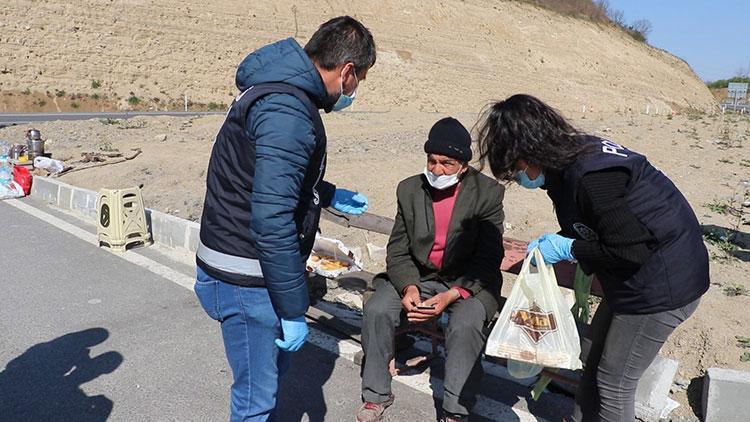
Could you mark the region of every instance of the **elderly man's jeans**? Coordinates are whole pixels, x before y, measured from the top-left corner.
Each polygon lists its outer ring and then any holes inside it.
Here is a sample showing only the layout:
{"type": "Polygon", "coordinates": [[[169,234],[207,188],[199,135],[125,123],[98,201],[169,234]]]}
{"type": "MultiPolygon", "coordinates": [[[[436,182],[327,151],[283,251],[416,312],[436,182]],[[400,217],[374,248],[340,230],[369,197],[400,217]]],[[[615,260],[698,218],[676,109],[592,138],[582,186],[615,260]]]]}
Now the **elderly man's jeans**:
{"type": "Polygon", "coordinates": [[[591,323],[592,343],[577,392],[574,420],[581,422],[598,421],[635,421],[635,394],[639,379],[655,358],[663,344],[678,325],[690,317],[697,308],[700,298],[689,304],[675,310],[643,315],[634,315],[613,313],[604,300],[600,305],[591,323]]]}
{"type": "Polygon", "coordinates": [[[289,366],[289,353],[283,352],[274,344],[274,340],[281,337],[280,322],[271,303],[267,289],[243,287],[223,282],[208,275],[199,268],[194,289],[203,308],[210,317],[220,322],[227,358],[232,371],[234,382],[231,388],[231,421],[269,421],[275,407],[278,388],[278,378],[289,366]]]}

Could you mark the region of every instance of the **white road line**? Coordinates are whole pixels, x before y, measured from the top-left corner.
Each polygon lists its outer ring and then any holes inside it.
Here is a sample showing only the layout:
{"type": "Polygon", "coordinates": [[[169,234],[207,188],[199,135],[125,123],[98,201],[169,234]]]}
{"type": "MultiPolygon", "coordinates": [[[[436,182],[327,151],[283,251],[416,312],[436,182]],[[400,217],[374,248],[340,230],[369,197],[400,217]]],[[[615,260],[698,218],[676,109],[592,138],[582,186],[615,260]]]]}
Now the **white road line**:
{"type": "MultiPolygon", "coordinates": [[[[473,413],[493,421],[516,420],[523,422],[545,421],[545,419],[539,418],[522,409],[517,409],[479,394],[473,413]]],[[[195,279],[132,251],[116,252],[108,248],[101,248],[129,262],[142,267],[183,287],[192,291],[195,279]]],[[[10,205],[79,238],[97,247],[97,236],[41,210],[16,199],[4,201],[10,205]]],[[[353,341],[340,339],[313,328],[308,337],[309,342],[333,354],[354,362],[355,356],[362,348],[353,341]]],[[[436,379],[430,380],[430,375],[426,373],[395,377],[394,381],[401,383],[421,392],[438,398],[442,392],[442,380],[436,379]]]]}
{"type": "MultiPolygon", "coordinates": [[[[192,291],[195,279],[168,267],[142,255],[138,254],[133,251],[119,252],[114,251],[108,248],[100,248],[136,265],[140,266],[157,275],[165,278],[183,287],[192,291]]],[[[52,215],[32,206],[26,204],[16,199],[11,199],[4,202],[39,219],[55,226],[66,232],[75,236],[82,240],[95,246],[98,246],[97,236],[52,215]]]]}

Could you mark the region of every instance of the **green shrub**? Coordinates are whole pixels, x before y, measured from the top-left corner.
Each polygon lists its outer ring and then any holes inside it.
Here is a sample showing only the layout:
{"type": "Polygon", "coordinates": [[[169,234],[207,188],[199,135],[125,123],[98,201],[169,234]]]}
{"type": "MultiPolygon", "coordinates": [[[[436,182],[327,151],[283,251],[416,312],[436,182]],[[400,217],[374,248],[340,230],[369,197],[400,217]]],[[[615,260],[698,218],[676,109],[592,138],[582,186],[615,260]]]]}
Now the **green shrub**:
{"type": "Polygon", "coordinates": [[[210,111],[220,111],[226,109],[226,105],[223,103],[208,102],[207,109],[210,111]]]}
{"type": "Polygon", "coordinates": [[[707,86],[712,89],[716,89],[727,88],[729,83],[750,83],[750,77],[737,76],[727,79],[722,79],[715,81],[707,83],[707,86]]]}
{"type": "Polygon", "coordinates": [[[101,81],[93,79],[91,81],[91,88],[93,89],[97,89],[101,87],[101,81]]]}
{"type": "Polygon", "coordinates": [[[140,104],[141,100],[136,96],[135,95],[131,95],[128,99],[127,101],[130,105],[135,106],[139,104],[140,104]]]}
{"type": "Polygon", "coordinates": [[[733,296],[746,296],[750,295],[750,291],[744,286],[736,283],[732,283],[727,286],[725,286],[723,290],[725,295],[732,297],[733,296]]]}

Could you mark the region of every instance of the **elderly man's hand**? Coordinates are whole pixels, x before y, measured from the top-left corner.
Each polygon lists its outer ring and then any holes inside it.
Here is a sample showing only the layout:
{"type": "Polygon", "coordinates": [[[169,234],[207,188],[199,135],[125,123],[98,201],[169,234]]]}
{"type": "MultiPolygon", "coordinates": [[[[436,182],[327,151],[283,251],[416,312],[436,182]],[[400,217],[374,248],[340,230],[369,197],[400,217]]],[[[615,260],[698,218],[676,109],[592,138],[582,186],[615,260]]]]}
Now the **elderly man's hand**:
{"type": "Polygon", "coordinates": [[[421,302],[420,292],[416,285],[410,285],[405,289],[403,297],[401,302],[403,307],[407,314],[416,310],[416,306],[421,302]]]}
{"type": "Polygon", "coordinates": [[[450,290],[436,295],[419,304],[421,306],[433,307],[430,309],[422,309],[416,308],[412,311],[407,313],[407,319],[411,322],[416,323],[425,322],[433,318],[440,316],[445,310],[450,305],[460,298],[460,293],[454,289],[450,289],[450,290]]]}

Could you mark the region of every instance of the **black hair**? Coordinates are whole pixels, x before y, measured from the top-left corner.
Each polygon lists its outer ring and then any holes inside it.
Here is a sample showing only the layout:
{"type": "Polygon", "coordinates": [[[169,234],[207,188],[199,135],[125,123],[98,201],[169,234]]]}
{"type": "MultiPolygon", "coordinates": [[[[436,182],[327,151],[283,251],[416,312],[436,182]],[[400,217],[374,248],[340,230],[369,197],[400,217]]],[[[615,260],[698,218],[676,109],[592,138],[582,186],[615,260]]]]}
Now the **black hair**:
{"type": "Polygon", "coordinates": [[[581,138],[582,133],[573,127],[554,109],[535,97],[523,94],[517,94],[489,106],[483,113],[478,124],[478,139],[481,167],[482,170],[488,162],[493,175],[499,180],[512,181],[516,172],[515,166],[518,159],[523,159],[530,165],[538,166],[546,170],[560,171],[575,161],[577,157],[588,149],[588,144],[581,138]]]}
{"type": "Polygon", "coordinates": [[[330,70],[342,64],[352,62],[357,72],[371,68],[376,62],[376,49],[373,37],[369,30],[358,21],[350,16],[341,16],[332,19],[322,24],[307,43],[304,48],[309,57],[324,69],[330,70]]]}

